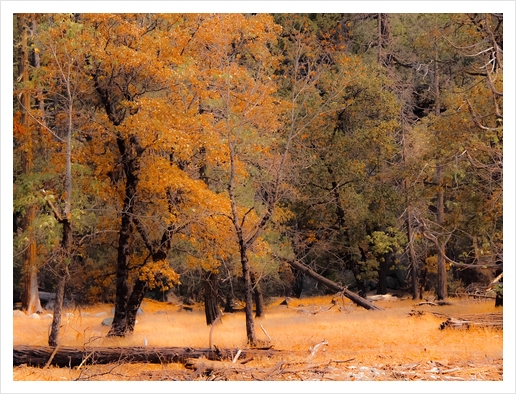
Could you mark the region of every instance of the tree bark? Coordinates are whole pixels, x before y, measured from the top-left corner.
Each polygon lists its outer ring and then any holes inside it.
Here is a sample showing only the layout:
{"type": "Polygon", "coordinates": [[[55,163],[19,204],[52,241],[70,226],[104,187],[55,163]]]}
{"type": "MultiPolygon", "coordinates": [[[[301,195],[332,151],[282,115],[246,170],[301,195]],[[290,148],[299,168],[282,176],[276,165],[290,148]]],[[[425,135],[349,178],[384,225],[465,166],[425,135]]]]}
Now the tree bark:
{"type": "MultiPolygon", "coordinates": [[[[192,358],[206,357],[211,360],[232,360],[239,349],[220,349],[168,347],[164,348],[144,347],[117,347],[113,348],[101,347],[80,348],[66,347],[59,347],[49,364],[56,366],[71,368],[84,364],[133,363],[153,363],[158,364],[174,362],[183,363],[192,358]]],[[[13,365],[18,366],[24,364],[41,367],[46,365],[55,349],[54,347],[36,346],[16,346],[13,350],[13,365]]],[[[242,349],[240,357],[245,358],[252,356],[269,357],[280,354],[291,353],[279,350],[269,349],[242,349]]]]}
{"type": "Polygon", "coordinates": [[[204,287],[204,296],[205,308],[206,324],[210,325],[216,321],[221,314],[219,307],[218,286],[218,275],[213,272],[208,272],[206,276],[204,287]]]}
{"type": "Polygon", "coordinates": [[[243,232],[243,218],[241,223],[240,220],[237,207],[236,195],[235,197],[235,187],[236,169],[235,147],[233,143],[229,143],[230,153],[230,173],[228,185],[228,191],[231,207],[232,215],[231,219],[235,230],[240,254],[240,260],[242,268],[242,272],[244,283],[244,289],[246,325],[246,331],[248,343],[252,346],[256,343],[256,336],[253,313],[253,292],[250,274],[250,265],[247,253],[248,246],[251,245],[258,236],[259,232],[268,221],[268,216],[262,217],[261,223],[256,226],[254,234],[246,242],[243,232]]]}
{"type": "MultiPolygon", "coordinates": [[[[27,314],[38,313],[43,312],[38,293],[38,270],[36,258],[36,241],[32,227],[35,216],[36,209],[34,205],[30,205],[27,209],[22,221],[24,230],[28,231],[28,244],[24,254],[22,292],[22,309],[27,311],[27,314]]],[[[28,34],[28,22],[25,15],[21,14],[19,18],[19,24],[22,30],[22,47],[19,74],[23,83],[29,83],[29,57],[28,34]]],[[[26,141],[27,148],[22,158],[23,174],[30,174],[33,169],[33,158],[32,131],[30,131],[30,136],[28,141],[26,141]]],[[[28,92],[23,92],[21,99],[23,107],[21,113],[21,122],[24,128],[29,132],[31,126],[30,117],[27,113],[30,109],[30,97],[28,92]]]]}
{"type": "Polygon", "coordinates": [[[139,279],[137,279],[130,296],[127,304],[126,315],[126,325],[125,332],[133,332],[136,321],[136,317],[144,297],[147,292],[149,287],[147,282],[139,279]]]}
{"type": "Polygon", "coordinates": [[[256,313],[255,312],[255,317],[261,317],[264,315],[265,311],[263,296],[259,283],[256,279],[256,276],[254,272],[251,272],[251,281],[253,289],[253,293],[255,305],[256,313]]]}
{"type": "MultiPolygon", "coordinates": [[[[446,265],[444,246],[439,245],[437,253],[438,253],[438,259],[437,263],[438,269],[438,275],[437,296],[438,300],[444,300],[447,296],[447,288],[446,265]]],[[[444,191],[442,169],[442,164],[438,161],[436,172],[436,181],[438,186],[437,201],[437,224],[441,229],[444,222],[444,191]]],[[[435,105],[434,112],[436,117],[440,117],[440,99],[439,78],[438,55],[438,49],[437,42],[435,42],[434,74],[434,83],[435,105]]]]}
{"type": "Polygon", "coordinates": [[[412,225],[412,217],[411,213],[410,204],[408,201],[408,195],[407,197],[407,218],[406,222],[407,228],[407,234],[409,254],[408,253],[411,269],[412,299],[417,300],[419,297],[419,285],[418,281],[419,275],[419,269],[415,254],[414,247],[414,241],[412,225]]]}
{"type": "Polygon", "coordinates": [[[254,321],[253,314],[253,291],[252,284],[250,276],[250,267],[247,255],[247,250],[244,244],[243,240],[241,240],[241,261],[244,280],[245,302],[246,328],[247,337],[250,345],[254,345],[256,342],[256,337],[254,321]]]}
{"type": "Polygon", "coordinates": [[[50,334],[49,335],[48,344],[51,346],[57,346],[59,343],[59,334],[61,326],[62,311],[64,300],[64,296],[68,275],[68,265],[70,261],[70,252],[72,233],[71,221],[66,218],[62,221],[63,228],[61,250],[59,258],[60,261],[57,261],[59,275],[56,290],[56,296],[54,304],[53,317],[50,334]]]}
{"type": "Polygon", "coordinates": [[[128,284],[130,252],[130,245],[133,232],[133,223],[132,218],[134,210],[138,180],[136,173],[139,167],[137,161],[130,152],[130,143],[120,137],[117,140],[123,164],[125,168],[126,176],[125,194],[122,212],[120,232],[119,236],[116,279],[116,299],[114,319],[110,330],[107,336],[124,336],[127,330],[127,310],[129,298],[129,288],[128,284]]]}
{"type": "Polygon", "coordinates": [[[380,259],[379,264],[378,281],[377,290],[377,294],[386,294],[387,292],[387,278],[390,266],[390,262],[391,262],[389,255],[390,254],[384,254],[380,259]]]}
{"type": "Polygon", "coordinates": [[[337,292],[341,292],[348,298],[356,304],[369,310],[380,310],[384,309],[374,304],[355,293],[352,292],[332,281],[318,274],[309,268],[298,262],[289,260],[288,262],[291,266],[309,276],[315,279],[320,283],[337,292]]]}

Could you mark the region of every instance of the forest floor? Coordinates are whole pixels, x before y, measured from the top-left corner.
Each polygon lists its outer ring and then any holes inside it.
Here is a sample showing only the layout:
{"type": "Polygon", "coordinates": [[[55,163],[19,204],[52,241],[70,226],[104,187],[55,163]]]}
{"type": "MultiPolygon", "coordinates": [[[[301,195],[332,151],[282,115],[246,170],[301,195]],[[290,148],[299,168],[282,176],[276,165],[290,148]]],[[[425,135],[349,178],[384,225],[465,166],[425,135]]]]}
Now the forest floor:
{"type": "MultiPolygon", "coordinates": [[[[503,381],[503,329],[480,327],[471,327],[467,329],[439,328],[448,316],[502,313],[503,307],[495,308],[493,300],[485,301],[449,298],[450,305],[422,305],[408,298],[386,297],[375,302],[385,310],[379,311],[368,311],[351,303],[347,298],[324,297],[291,299],[288,305],[280,305],[283,299],[270,300],[265,316],[254,321],[258,339],[273,349],[286,351],[269,357],[256,356],[251,359],[213,363],[208,360],[197,360],[195,365],[188,368],[179,363],[150,364],[121,362],[107,365],[83,365],[71,368],[14,366],[13,381],[155,381],[164,380],[189,381],[399,381],[503,381]]],[[[67,310],[61,337],[61,346],[82,348],[86,346],[113,347],[135,346],[208,348],[210,343],[210,326],[206,325],[202,305],[196,305],[190,312],[175,304],[145,299],[133,334],[123,339],[107,338],[108,327],[101,324],[104,319],[112,316],[112,305],[97,305],[79,309],[67,310]]],[[[13,319],[13,345],[46,346],[51,317],[30,318],[16,310],[13,319]]],[[[219,348],[246,349],[245,316],[241,312],[224,315],[211,334],[212,344],[219,348]]]]}

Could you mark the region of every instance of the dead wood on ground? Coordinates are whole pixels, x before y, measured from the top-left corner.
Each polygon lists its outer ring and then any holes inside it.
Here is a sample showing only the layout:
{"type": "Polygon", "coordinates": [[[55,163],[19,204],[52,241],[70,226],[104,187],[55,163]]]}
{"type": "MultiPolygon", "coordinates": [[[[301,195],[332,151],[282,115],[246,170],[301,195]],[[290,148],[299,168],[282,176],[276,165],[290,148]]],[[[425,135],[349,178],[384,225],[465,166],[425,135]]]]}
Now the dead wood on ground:
{"type": "MultiPolygon", "coordinates": [[[[503,329],[503,313],[490,313],[468,314],[452,316],[437,312],[432,312],[433,315],[440,318],[447,319],[439,325],[441,330],[448,328],[461,329],[467,329],[471,327],[488,327],[498,329],[503,329]]],[[[420,310],[413,310],[407,314],[408,316],[421,317],[425,312],[420,310]]]]}
{"type": "Polygon", "coordinates": [[[335,291],[340,292],[346,297],[352,301],[356,304],[366,309],[371,310],[382,310],[384,309],[376,305],[364,298],[355,293],[350,291],[346,288],[318,274],[314,271],[302,264],[296,261],[290,260],[286,260],[291,266],[316,280],[320,283],[335,291]]]}
{"type": "MultiPolygon", "coordinates": [[[[52,365],[63,367],[73,367],[85,364],[132,363],[142,362],[159,364],[176,362],[183,363],[188,359],[204,357],[211,360],[232,360],[237,353],[239,349],[219,349],[199,348],[167,347],[163,348],[147,347],[91,347],[87,348],[59,347],[56,352],[54,347],[44,346],[16,346],[13,350],[13,365],[17,366],[25,364],[29,366],[45,366],[50,360],[52,365]]],[[[291,353],[293,352],[278,350],[270,349],[243,349],[240,355],[243,359],[255,356],[271,357],[280,354],[291,353]]]]}
{"type": "Polygon", "coordinates": [[[441,330],[448,328],[461,329],[467,329],[471,327],[488,327],[498,329],[503,329],[503,313],[487,313],[485,314],[462,315],[456,317],[448,316],[446,320],[440,326],[441,330]]]}
{"type": "Polygon", "coordinates": [[[185,368],[194,370],[193,375],[189,378],[194,378],[202,376],[211,376],[215,381],[217,376],[223,380],[229,375],[235,374],[246,374],[256,380],[260,381],[273,380],[280,375],[285,374],[297,374],[301,372],[305,372],[326,373],[332,361],[326,362],[321,364],[303,363],[291,363],[281,360],[271,367],[248,367],[242,364],[223,361],[218,361],[208,360],[204,358],[199,359],[190,359],[185,362],[185,368]]]}

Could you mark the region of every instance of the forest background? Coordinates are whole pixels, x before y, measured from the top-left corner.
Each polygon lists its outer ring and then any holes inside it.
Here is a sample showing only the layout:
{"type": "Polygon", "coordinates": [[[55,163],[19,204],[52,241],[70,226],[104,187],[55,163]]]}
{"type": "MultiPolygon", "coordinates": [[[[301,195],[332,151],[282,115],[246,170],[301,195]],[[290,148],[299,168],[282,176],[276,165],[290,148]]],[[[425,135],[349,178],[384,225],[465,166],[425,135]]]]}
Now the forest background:
{"type": "MultiPolygon", "coordinates": [[[[490,64],[486,52],[464,53],[445,41],[458,37],[450,33],[439,45],[434,32],[458,22],[443,14],[404,26],[396,16],[387,14],[383,32],[373,14],[363,19],[347,14],[347,18],[307,18],[307,25],[298,25],[278,16],[275,21],[294,32],[286,44],[301,36],[317,61],[305,57],[296,59],[306,70],[294,69],[295,61],[274,64],[277,72],[269,74],[259,67],[255,51],[272,46],[247,48],[247,63],[236,56],[218,67],[244,66],[246,73],[238,77],[243,89],[234,96],[264,89],[260,100],[267,95],[277,101],[256,101],[263,110],[247,120],[249,137],[258,129],[269,132],[250,141],[230,133],[234,126],[220,130],[220,119],[231,120],[220,108],[231,108],[222,95],[206,97],[206,105],[188,116],[188,120],[208,112],[211,124],[198,120],[197,127],[212,128],[209,153],[206,144],[194,146],[188,157],[180,157],[185,145],[170,143],[168,155],[174,151],[178,157],[161,164],[181,181],[182,189],[166,190],[151,178],[167,173],[162,169],[149,174],[143,189],[149,198],[142,202],[147,223],[132,222],[134,236],[142,236],[127,254],[131,285],[140,280],[164,291],[180,274],[184,295],[201,287],[211,273],[223,273],[229,284],[238,286],[237,277],[242,275],[242,256],[248,258],[249,282],[253,271],[265,295],[294,295],[296,272],[287,265],[289,259],[300,260],[339,283],[352,284],[357,291],[368,291],[375,281],[379,292],[386,292],[387,279],[398,265],[409,279],[404,287],[411,288],[409,272],[417,272],[411,292],[421,291],[421,273],[426,272],[426,287],[442,299],[461,286],[489,281],[475,270],[453,269],[446,257],[458,264],[496,265],[502,252],[502,195],[501,170],[502,137],[500,123],[503,108],[498,91],[512,95],[501,87],[502,74],[494,68],[499,86],[491,89],[490,74],[474,75],[470,70],[490,64]],[[157,229],[161,227],[181,240],[173,248],[172,272],[145,238],[145,229],[157,229]],[[340,41],[333,36],[336,22],[345,21],[356,47],[343,46],[340,60],[328,55],[340,41]],[[175,203],[184,226],[170,227],[172,221],[156,222],[149,212],[166,212],[175,203]],[[214,212],[227,218],[227,227],[205,233],[214,212]],[[276,82],[278,74],[300,82],[297,93],[295,84],[276,82]],[[446,267],[446,286],[439,287],[439,267],[446,267]],[[407,27],[419,28],[412,38],[399,32],[407,27]],[[414,241],[409,242],[408,223],[415,223],[414,241]],[[346,271],[352,273],[352,283],[338,274],[346,271]],[[164,207],[150,207],[159,195],[164,207]],[[231,191],[225,200],[216,200],[226,189],[231,191]],[[282,161],[289,142],[288,160],[282,161]],[[414,246],[412,266],[409,245],[414,246]],[[282,129],[291,132],[277,138],[282,129]],[[153,264],[142,263],[150,255],[153,264]],[[409,60],[395,56],[417,56],[409,60]],[[226,159],[216,156],[225,151],[226,159]],[[413,211],[413,222],[406,214],[413,211]],[[431,65],[447,64],[437,69],[431,65]],[[215,133],[225,134],[225,141],[215,133]]],[[[40,267],[61,247],[59,216],[74,219],[74,240],[98,238],[92,243],[75,244],[74,258],[83,259],[73,269],[71,289],[89,279],[88,291],[75,293],[78,302],[115,301],[116,285],[103,274],[88,278],[91,273],[107,271],[107,262],[121,260],[100,246],[120,242],[121,230],[117,229],[115,240],[106,238],[123,204],[125,191],[117,186],[116,169],[104,163],[92,163],[94,153],[80,152],[86,162],[75,161],[70,173],[76,183],[85,185],[66,194],[66,162],[59,142],[66,137],[66,122],[57,127],[61,114],[54,106],[54,135],[47,135],[42,142],[50,160],[39,169],[50,197],[34,189],[33,201],[22,201],[28,194],[13,195],[20,208],[39,203],[41,258],[40,267]],[[108,203],[114,216],[101,219],[85,212],[108,203]],[[98,174],[97,190],[89,190],[96,170],[98,174]],[[67,197],[76,193],[75,206],[67,206],[67,197]],[[122,191],[118,204],[113,196],[122,191]]],[[[228,89],[222,77],[211,75],[217,81],[210,83],[211,95],[228,89]]],[[[102,98],[91,113],[73,114],[74,120],[95,115],[108,107],[102,98]]],[[[74,142],[81,149],[103,149],[102,143],[89,145],[87,136],[74,142]]],[[[481,40],[476,34],[461,36],[462,46],[477,45],[481,40]]],[[[209,62],[222,61],[211,50],[201,54],[209,62]]],[[[59,280],[48,275],[47,291],[53,291],[59,280]]],[[[167,122],[155,114],[144,114],[146,121],[167,122]]],[[[235,107],[231,111],[244,118],[245,108],[235,107]]],[[[22,240],[13,254],[22,257],[22,240]]],[[[270,49],[270,65],[279,60],[270,49]]],[[[164,105],[157,94],[152,105],[164,105]]],[[[140,113],[126,102],[128,112],[140,113]]],[[[285,44],[281,51],[295,51],[285,44]]],[[[151,158],[161,160],[162,151],[151,158]]],[[[7,242],[2,232],[2,250],[7,242]]],[[[110,120],[116,128],[116,114],[110,120]]],[[[116,151],[117,140],[110,141],[116,151]]],[[[2,186],[5,180],[3,159],[2,186]]],[[[21,229],[20,240],[27,238],[21,229]]]]}

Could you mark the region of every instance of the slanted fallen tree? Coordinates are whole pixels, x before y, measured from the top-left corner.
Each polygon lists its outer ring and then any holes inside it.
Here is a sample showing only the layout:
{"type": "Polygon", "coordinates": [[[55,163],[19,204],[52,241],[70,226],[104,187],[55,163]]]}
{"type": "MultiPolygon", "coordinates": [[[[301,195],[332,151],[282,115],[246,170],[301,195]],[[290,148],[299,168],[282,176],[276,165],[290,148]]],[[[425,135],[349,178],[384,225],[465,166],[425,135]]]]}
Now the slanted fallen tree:
{"type": "Polygon", "coordinates": [[[384,309],[376,305],[364,298],[355,293],[350,291],[346,288],[318,274],[314,271],[302,264],[296,261],[290,260],[286,261],[294,268],[315,279],[320,283],[333,290],[337,292],[341,292],[344,296],[348,298],[356,304],[366,309],[371,310],[382,310],[384,309]]]}

